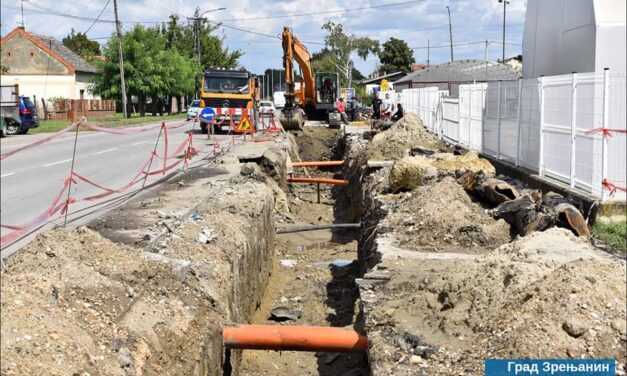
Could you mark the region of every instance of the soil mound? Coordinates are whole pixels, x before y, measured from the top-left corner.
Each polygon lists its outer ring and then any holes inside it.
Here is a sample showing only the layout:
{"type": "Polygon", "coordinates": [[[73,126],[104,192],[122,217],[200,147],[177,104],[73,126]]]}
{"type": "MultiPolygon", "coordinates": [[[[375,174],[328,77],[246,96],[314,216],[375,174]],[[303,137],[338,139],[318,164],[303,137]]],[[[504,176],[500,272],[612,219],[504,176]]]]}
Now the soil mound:
{"type": "Polygon", "coordinates": [[[395,229],[395,237],[399,246],[404,249],[435,252],[439,251],[478,252],[499,246],[510,241],[510,227],[505,221],[493,219],[478,203],[474,202],[459,184],[451,177],[447,177],[442,180],[431,185],[421,186],[406,195],[400,200],[394,200],[390,202],[390,214],[383,220],[382,225],[391,227],[395,229]]]}
{"type": "Polygon", "coordinates": [[[386,131],[375,135],[367,151],[368,160],[398,160],[409,155],[409,151],[412,147],[421,146],[430,149],[438,150],[444,147],[442,143],[436,136],[432,134],[424,127],[421,119],[416,114],[408,113],[400,120],[395,123],[386,131]]]}

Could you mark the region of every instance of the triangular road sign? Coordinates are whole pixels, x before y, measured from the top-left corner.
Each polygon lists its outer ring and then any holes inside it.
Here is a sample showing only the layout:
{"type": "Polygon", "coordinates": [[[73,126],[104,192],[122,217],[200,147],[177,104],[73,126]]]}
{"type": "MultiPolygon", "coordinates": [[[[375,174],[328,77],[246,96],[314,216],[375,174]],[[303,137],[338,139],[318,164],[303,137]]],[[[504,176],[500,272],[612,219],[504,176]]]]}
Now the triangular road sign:
{"type": "Polygon", "coordinates": [[[255,129],[252,124],[249,120],[247,115],[243,115],[236,127],[236,132],[243,133],[254,133],[255,129]]]}

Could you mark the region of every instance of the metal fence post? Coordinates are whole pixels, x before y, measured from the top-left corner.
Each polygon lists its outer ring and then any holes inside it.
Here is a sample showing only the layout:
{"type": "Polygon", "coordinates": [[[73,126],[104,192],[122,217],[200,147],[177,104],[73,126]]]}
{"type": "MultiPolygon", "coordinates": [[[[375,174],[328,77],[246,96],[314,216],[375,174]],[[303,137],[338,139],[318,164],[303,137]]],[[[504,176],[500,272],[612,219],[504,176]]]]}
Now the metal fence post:
{"type": "Polygon", "coordinates": [[[502,86],[502,82],[500,79],[498,82],[498,86],[497,109],[497,118],[498,122],[497,127],[497,159],[501,160],[501,106],[502,86]]]}
{"type": "Polygon", "coordinates": [[[577,79],[578,77],[576,72],[573,72],[572,77],[572,86],[571,93],[572,97],[571,114],[571,132],[570,163],[570,187],[573,188],[575,187],[576,167],[576,115],[577,109],[576,105],[577,101],[577,79]]]}
{"type": "MultiPolygon", "coordinates": [[[[608,156],[608,138],[605,134],[605,132],[602,132],[602,152],[601,187],[601,198],[604,202],[607,198],[607,191],[603,184],[608,177],[608,168],[607,164],[608,156]]],[[[609,129],[609,68],[604,68],[603,85],[603,123],[602,125],[603,129],[609,129]]]]}
{"type": "Polygon", "coordinates": [[[542,75],[539,79],[539,94],[540,116],[540,125],[539,123],[540,128],[539,147],[539,170],[538,172],[539,176],[544,176],[544,157],[543,153],[544,145],[544,137],[543,133],[544,123],[544,96],[545,92],[544,83],[544,78],[542,75]]]}
{"type": "Polygon", "coordinates": [[[520,165],[520,159],[521,137],[521,115],[522,93],[522,78],[518,78],[518,87],[517,110],[517,141],[516,158],[515,165],[518,166],[520,165]]]}

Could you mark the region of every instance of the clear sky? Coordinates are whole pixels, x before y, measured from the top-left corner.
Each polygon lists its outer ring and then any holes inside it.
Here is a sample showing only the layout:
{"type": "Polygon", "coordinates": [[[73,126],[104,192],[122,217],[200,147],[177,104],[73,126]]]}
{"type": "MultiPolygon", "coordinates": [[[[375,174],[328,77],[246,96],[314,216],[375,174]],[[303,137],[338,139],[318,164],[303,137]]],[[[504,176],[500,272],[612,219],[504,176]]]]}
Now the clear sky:
{"type": "MultiPolygon", "coordinates": [[[[179,14],[182,18],[192,15],[197,5],[203,11],[224,7],[228,9],[205,14],[210,20],[221,21],[225,26],[215,32],[225,37],[225,42],[230,49],[240,49],[245,53],[240,61],[243,66],[258,74],[267,68],[282,68],[281,41],[271,36],[278,36],[284,26],[290,26],[311,52],[319,50],[325,34],[320,25],[330,20],[344,25],[347,31],[358,36],[366,36],[383,42],[392,37],[405,40],[413,49],[416,62],[425,63],[427,59],[427,39],[431,45],[430,56],[431,63],[441,63],[450,60],[450,48],[441,46],[449,44],[447,5],[451,8],[453,44],[467,44],[454,47],[455,59],[484,59],[484,44],[476,43],[487,39],[494,42],[488,45],[488,60],[500,59],[502,51],[503,4],[495,0],[425,0],[421,1],[395,0],[376,1],[368,0],[292,0],[288,1],[258,0],[218,0],[210,2],[171,0],[118,0],[123,29],[130,30],[135,22],[165,22],[171,13],[179,14]],[[342,12],[347,9],[374,7],[378,7],[342,12]]],[[[104,42],[114,29],[114,23],[98,22],[89,29],[102,10],[101,20],[113,20],[113,1],[97,0],[24,0],[24,23],[27,31],[53,36],[60,40],[73,28],[78,32],[88,31],[88,37],[104,42]],[[52,9],[56,14],[51,14],[46,8],[52,9]]],[[[526,0],[510,0],[507,10],[506,58],[521,53],[526,0]]],[[[3,36],[21,23],[20,0],[2,0],[1,32],[3,36]]],[[[365,75],[371,74],[379,58],[371,56],[365,61],[355,58],[356,67],[365,75]]]]}

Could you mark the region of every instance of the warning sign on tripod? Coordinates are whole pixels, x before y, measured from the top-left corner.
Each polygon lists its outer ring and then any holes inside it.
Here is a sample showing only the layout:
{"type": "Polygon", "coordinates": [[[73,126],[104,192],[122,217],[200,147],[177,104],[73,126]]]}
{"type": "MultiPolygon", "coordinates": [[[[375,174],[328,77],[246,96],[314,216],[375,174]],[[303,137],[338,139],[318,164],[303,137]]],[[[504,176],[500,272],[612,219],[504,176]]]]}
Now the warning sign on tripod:
{"type": "Polygon", "coordinates": [[[255,132],[255,128],[250,121],[247,114],[244,114],[237,125],[236,130],[236,132],[241,133],[253,133],[255,132]]]}

